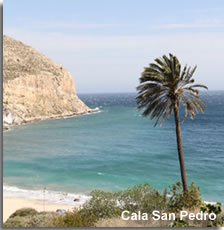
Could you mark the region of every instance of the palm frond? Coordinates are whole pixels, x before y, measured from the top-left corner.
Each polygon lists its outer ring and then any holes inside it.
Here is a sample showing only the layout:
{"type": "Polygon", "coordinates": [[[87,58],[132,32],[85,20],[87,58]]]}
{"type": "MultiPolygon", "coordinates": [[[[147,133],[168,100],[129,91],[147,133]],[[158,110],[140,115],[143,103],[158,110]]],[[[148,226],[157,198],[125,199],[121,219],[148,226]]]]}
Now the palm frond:
{"type": "Polygon", "coordinates": [[[196,70],[197,66],[195,66],[191,71],[191,68],[189,67],[184,79],[184,80],[188,82],[192,77],[194,73],[196,70]]]}
{"type": "Polygon", "coordinates": [[[195,87],[203,88],[208,90],[208,87],[204,85],[198,84],[196,84],[189,87],[193,88],[197,88],[195,87]]]}
{"type": "Polygon", "coordinates": [[[149,66],[144,68],[140,78],[140,85],[136,88],[138,92],[138,96],[136,97],[136,101],[138,105],[139,110],[145,109],[143,111],[143,116],[151,115],[151,119],[156,119],[155,126],[160,122],[161,125],[167,116],[169,119],[174,109],[175,102],[179,108],[179,102],[182,102],[185,108],[184,120],[188,114],[193,119],[196,113],[205,111],[202,105],[206,105],[204,101],[199,95],[199,90],[196,88],[202,88],[207,89],[207,86],[202,85],[198,84],[194,84],[193,74],[195,73],[197,66],[192,69],[192,68],[185,65],[182,71],[181,69],[181,65],[179,61],[175,55],[169,54],[169,56],[163,55],[162,58],[156,58],[154,63],[149,64],[149,66]]]}

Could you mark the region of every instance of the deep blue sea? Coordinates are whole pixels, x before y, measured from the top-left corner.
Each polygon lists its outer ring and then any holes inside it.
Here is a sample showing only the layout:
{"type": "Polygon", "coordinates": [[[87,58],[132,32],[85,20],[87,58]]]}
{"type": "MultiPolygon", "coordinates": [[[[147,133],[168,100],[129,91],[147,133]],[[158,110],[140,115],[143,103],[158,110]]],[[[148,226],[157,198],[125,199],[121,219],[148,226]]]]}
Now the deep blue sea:
{"type": "MultiPolygon", "coordinates": [[[[134,93],[123,93],[119,94],[80,94],[79,97],[91,108],[97,107],[101,110],[97,113],[63,119],[47,120],[23,125],[4,132],[3,153],[3,173],[4,195],[13,196],[20,196],[41,199],[44,187],[48,193],[48,198],[70,204],[72,198],[79,194],[82,202],[87,198],[83,195],[88,196],[92,189],[102,189],[106,191],[116,191],[147,182],[161,191],[165,188],[181,180],[176,143],[175,129],[173,117],[165,121],[162,127],[154,127],[154,122],[148,117],[143,117],[137,109],[134,93]]],[[[207,104],[204,114],[198,114],[194,120],[186,119],[182,125],[182,133],[183,147],[188,184],[194,181],[196,185],[200,187],[203,199],[207,201],[219,201],[224,203],[224,91],[201,93],[207,104]]]]}

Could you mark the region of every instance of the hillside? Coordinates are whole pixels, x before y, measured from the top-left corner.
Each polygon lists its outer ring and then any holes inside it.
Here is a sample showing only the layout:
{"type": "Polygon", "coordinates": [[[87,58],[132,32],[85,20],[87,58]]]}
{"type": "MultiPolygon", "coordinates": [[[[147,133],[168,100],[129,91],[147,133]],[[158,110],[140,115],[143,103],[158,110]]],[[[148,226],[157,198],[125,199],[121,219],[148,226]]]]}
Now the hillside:
{"type": "Polygon", "coordinates": [[[81,101],[76,94],[74,81],[70,73],[62,66],[54,62],[46,56],[38,52],[37,50],[14,39],[4,35],[3,38],[3,125],[5,129],[9,126],[28,122],[36,120],[50,119],[53,118],[83,114],[93,111],[81,101]]]}

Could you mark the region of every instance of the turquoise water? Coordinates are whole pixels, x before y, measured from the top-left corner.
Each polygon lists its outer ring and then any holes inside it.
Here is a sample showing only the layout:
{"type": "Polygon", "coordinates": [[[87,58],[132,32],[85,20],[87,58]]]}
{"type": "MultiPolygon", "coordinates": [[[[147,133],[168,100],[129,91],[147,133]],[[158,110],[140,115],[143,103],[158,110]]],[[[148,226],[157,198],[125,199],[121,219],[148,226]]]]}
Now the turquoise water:
{"type": "MultiPolygon", "coordinates": [[[[94,94],[92,95],[79,95],[82,100],[92,108],[99,107],[101,112],[92,114],[63,119],[50,120],[37,122],[14,128],[10,131],[4,132],[3,155],[3,177],[4,187],[7,191],[18,192],[15,188],[25,191],[33,191],[42,190],[45,186],[48,191],[58,191],[75,194],[87,194],[94,189],[103,189],[107,191],[124,189],[133,185],[146,182],[161,190],[166,187],[180,180],[180,173],[176,145],[174,119],[166,120],[162,127],[153,127],[154,122],[147,118],[142,117],[140,112],[136,111],[135,94],[94,94]]],[[[224,202],[224,100],[224,92],[216,92],[202,93],[203,98],[207,101],[206,113],[198,115],[194,120],[186,119],[182,127],[183,148],[187,173],[188,183],[195,182],[200,188],[204,200],[224,202]]]]}

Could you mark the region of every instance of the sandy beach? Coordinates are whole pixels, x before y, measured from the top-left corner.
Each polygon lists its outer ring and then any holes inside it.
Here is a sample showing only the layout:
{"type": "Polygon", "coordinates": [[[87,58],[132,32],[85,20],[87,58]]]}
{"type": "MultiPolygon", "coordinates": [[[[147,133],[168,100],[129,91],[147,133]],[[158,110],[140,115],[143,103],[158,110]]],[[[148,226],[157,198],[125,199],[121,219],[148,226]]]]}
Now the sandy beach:
{"type": "Polygon", "coordinates": [[[10,215],[17,210],[21,208],[33,208],[37,210],[38,211],[55,211],[58,209],[62,209],[69,210],[71,211],[74,207],[75,206],[69,205],[64,205],[60,204],[50,203],[45,202],[45,204],[41,201],[27,199],[21,198],[3,197],[3,222],[5,222],[10,215]]]}

